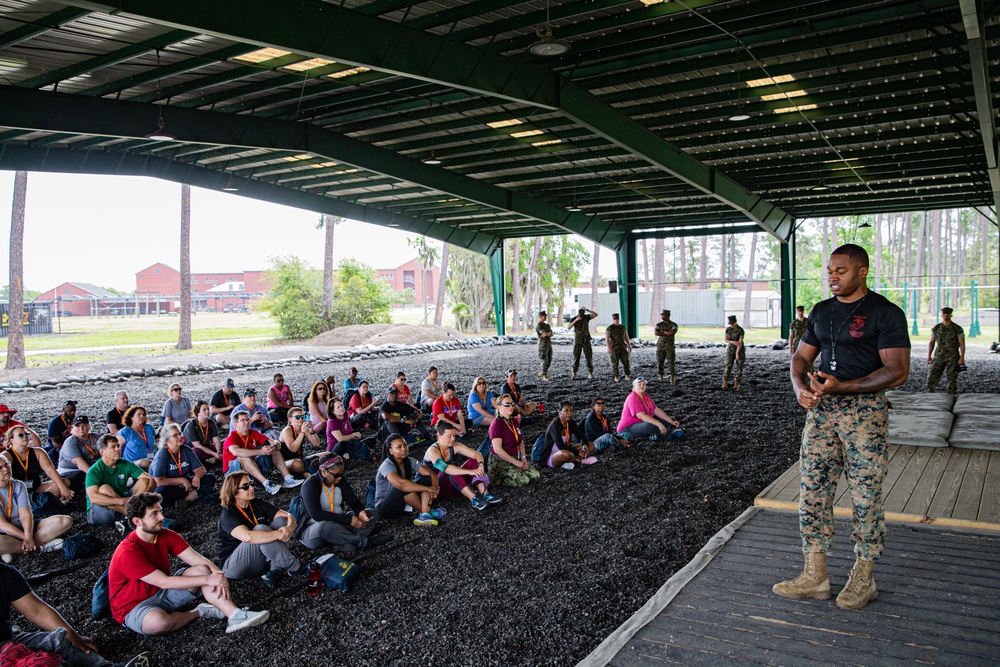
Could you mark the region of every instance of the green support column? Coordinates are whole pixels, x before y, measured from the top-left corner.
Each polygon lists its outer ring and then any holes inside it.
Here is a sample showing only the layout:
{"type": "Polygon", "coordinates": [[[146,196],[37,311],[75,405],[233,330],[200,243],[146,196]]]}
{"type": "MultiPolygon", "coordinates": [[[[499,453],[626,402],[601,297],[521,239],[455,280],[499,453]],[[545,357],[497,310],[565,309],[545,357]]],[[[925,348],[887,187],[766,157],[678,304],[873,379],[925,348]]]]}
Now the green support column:
{"type": "Polygon", "coordinates": [[[787,339],[789,335],[790,325],[795,316],[796,285],[795,256],[795,234],[793,233],[786,242],[780,244],[781,298],[781,336],[787,339]]]}
{"type": "Polygon", "coordinates": [[[493,295],[495,316],[498,335],[505,335],[506,331],[505,322],[505,273],[503,245],[501,241],[489,254],[491,280],[493,295]]]}
{"type": "Polygon", "coordinates": [[[618,284],[621,317],[630,338],[636,338],[638,334],[637,273],[637,265],[636,242],[629,234],[617,252],[618,284]]]}

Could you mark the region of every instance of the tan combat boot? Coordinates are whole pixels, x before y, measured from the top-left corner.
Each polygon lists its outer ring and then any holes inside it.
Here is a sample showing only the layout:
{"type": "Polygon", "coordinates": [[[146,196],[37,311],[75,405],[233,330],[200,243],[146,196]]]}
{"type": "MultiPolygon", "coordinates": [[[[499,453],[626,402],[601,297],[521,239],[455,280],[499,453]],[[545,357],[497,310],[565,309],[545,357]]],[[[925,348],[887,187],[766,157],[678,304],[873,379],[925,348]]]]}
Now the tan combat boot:
{"type": "Polygon", "coordinates": [[[661,372],[661,374],[659,374],[659,379],[661,382],[664,381],[664,376],[661,372]]]}
{"type": "Polygon", "coordinates": [[[728,389],[729,387],[729,385],[728,380],[724,380],[722,384],[722,389],[728,389]]]}
{"type": "Polygon", "coordinates": [[[593,372],[589,372],[588,375],[588,379],[594,379],[594,375],[593,372]]]}
{"type": "Polygon", "coordinates": [[[613,377],[613,381],[617,383],[621,381],[621,378],[617,375],[613,377]]]}
{"type": "Polygon", "coordinates": [[[540,371],[538,374],[539,379],[544,377],[544,372],[540,371]]]}
{"type": "Polygon", "coordinates": [[[631,376],[627,374],[625,377],[626,382],[630,383],[632,382],[632,378],[631,376]]]}
{"type": "Polygon", "coordinates": [[[547,381],[548,381],[548,379],[547,374],[542,373],[540,377],[541,377],[542,380],[547,381]]]}
{"type": "Polygon", "coordinates": [[[872,572],[873,566],[873,561],[858,559],[852,569],[847,583],[836,599],[837,607],[848,610],[858,610],[863,608],[871,601],[876,599],[878,595],[872,572]]]}
{"type": "Polygon", "coordinates": [[[802,573],[794,579],[775,584],[771,589],[774,593],[784,598],[797,600],[808,598],[826,600],[831,597],[831,591],[826,569],[826,553],[806,552],[804,555],[805,565],[802,573]]]}
{"type": "MultiPolygon", "coordinates": [[[[675,385],[676,383],[676,375],[673,373],[671,373],[670,378],[670,384],[675,385]]],[[[662,377],[661,375],[661,379],[662,381],[662,377]]]]}
{"type": "Polygon", "coordinates": [[[739,389],[741,386],[741,380],[737,379],[733,385],[734,389],[739,389]]]}

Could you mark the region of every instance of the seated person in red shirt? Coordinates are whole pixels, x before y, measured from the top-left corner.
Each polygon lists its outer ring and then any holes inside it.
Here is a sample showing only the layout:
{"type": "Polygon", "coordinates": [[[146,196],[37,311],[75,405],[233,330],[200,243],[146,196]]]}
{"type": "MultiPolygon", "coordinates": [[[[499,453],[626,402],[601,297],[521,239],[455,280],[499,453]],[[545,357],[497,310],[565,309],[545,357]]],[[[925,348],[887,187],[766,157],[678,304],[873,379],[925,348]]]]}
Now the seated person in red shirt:
{"type": "Polygon", "coordinates": [[[39,436],[22,422],[12,418],[18,411],[4,404],[0,404],[0,438],[5,438],[9,429],[15,426],[20,426],[24,428],[29,435],[29,447],[42,447],[39,436]]]}
{"type": "Polygon", "coordinates": [[[247,611],[237,608],[230,598],[229,584],[224,574],[216,565],[196,551],[176,532],[164,528],[160,494],[141,493],[129,498],[126,509],[127,522],[134,530],[117,547],[111,561],[108,576],[112,614],[116,621],[145,636],[167,635],[182,629],[197,618],[228,619],[227,633],[262,624],[269,619],[269,611],[247,611]],[[178,558],[189,566],[170,575],[170,556],[178,558]],[[190,611],[177,611],[201,597],[207,600],[190,611]]]}
{"type": "Polygon", "coordinates": [[[466,436],[466,429],[464,416],[460,400],[456,398],[456,388],[451,382],[444,382],[442,394],[436,398],[432,407],[432,416],[431,425],[434,426],[440,421],[452,424],[458,432],[458,437],[466,436]]]}
{"type": "Polygon", "coordinates": [[[296,480],[290,473],[280,452],[280,443],[250,428],[250,415],[245,412],[238,412],[233,418],[233,429],[224,442],[223,461],[222,469],[225,475],[242,470],[262,484],[267,492],[274,496],[283,488],[294,488],[302,484],[304,480],[296,480]],[[267,477],[273,466],[284,476],[282,485],[271,482],[267,477]]]}

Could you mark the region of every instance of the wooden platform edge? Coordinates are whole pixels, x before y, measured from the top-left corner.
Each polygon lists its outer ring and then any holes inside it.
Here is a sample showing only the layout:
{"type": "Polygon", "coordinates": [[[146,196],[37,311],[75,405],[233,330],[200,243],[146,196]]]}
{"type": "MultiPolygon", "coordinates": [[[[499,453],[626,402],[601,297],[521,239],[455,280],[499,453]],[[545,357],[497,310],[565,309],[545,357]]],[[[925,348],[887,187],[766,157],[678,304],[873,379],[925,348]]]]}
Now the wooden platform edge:
{"type": "Polygon", "coordinates": [[[662,612],[691,580],[706,567],[722,549],[736,531],[762,510],[757,507],[751,506],[733,521],[713,536],[691,561],[664,583],[658,591],[639,609],[579,663],[576,667],[603,667],[611,662],[637,633],[662,612]]]}
{"type": "MultiPolygon", "coordinates": [[[[886,520],[946,527],[957,527],[1000,532],[1000,523],[982,522],[970,520],[888,512],[885,515],[886,520]]],[[[763,508],[798,512],[798,504],[785,501],[780,501],[757,497],[753,506],[763,508]]],[[[852,512],[850,508],[834,507],[834,516],[852,518],[852,512]]]]}

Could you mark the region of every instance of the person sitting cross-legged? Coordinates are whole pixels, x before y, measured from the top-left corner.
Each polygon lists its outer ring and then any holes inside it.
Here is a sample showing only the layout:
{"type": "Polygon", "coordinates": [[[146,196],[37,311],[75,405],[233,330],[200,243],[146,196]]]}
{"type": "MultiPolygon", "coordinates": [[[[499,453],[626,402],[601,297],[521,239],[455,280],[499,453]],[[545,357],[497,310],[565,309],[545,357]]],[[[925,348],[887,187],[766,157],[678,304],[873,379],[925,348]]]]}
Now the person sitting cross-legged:
{"type": "Polygon", "coordinates": [[[182,425],[182,435],[201,462],[207,465],[213,465],[222,459],[222,445],[219,435],[219,428],[216,422],[211,418],[210,405],[203,401],[197,401],[194,410],[194,417],[182,425]]]}
{"type": "Polygon", "coordinates": [[[423,463],[437,471],[439,486],[439,496],[442,500],[454,497],[459,494],[465,497],[475,510],[484,510],[491,504],[501,504],[503,500],[489,492],[489,477],[486,473],[484,458],[480,452],[457,442],[458,431],[452,423],[440,420],[436,425],[437,441],[425,451],[423,463]],[[455,459],[456,455],[464,457],[465,461],[460,463],[455,459]]]}
{"type": "Polygon", "coordinates": [[[191,447],[184,444],[180,427],[176,424],[170,424],[163,427],[160,437],[159,448],[148,473],[155,478],[157,486],[156,492],[163,497],[163,502],[182,509],[202,497],[211,496],[216,477],[208,472],[191,447]]]}
{"type": "Polygon", "coordinates": [[[131,494],[151,492],[155,486],[155,480],[135,464],[121,457],[122,446],[115,435],[107,434],[98,439],[98,447],[101,457],[89,468],[85,483],[87,498],[87,523],[94,525],[104,525],[124,520],[127,500],[131,494]]]}
{"type": "Polygon", "coordinates": [[[591,401],[591,413],[585,418],[584,427],[586,440],[593,443],[597,453],[607,450],[612,450],[621,448],[632,449],[633,447],[624,438],[620,438],[611,428],[610,419],[604,414],[607,402],[605,398],[598,396],[591,401]]]}
{"type": "Polygon", "coordinates": [[[151,654],[145,651],[125,662],[113,663],[100,655],[94,641],[88,637],[78,634],[59,612],[36,595],[23,575],[12,566],[0,564],[0,644],[15,642],[33,650],[56,654],[61,658],[63,667],[151,667],[151,654]],[[11,608],[21,614],[25,621],[38,627],[41,631],[24,631],[10,624],[11,608]]]}
{"type": "Polygon", "coordinates": [[[305,575],[309,569],[293,555],[287,545],[296,530],[296,520],[292,515],[261,499],[256,499],[253,484],[246,472],[238,471],[231,474],[224,480],[220,494],[223,511],[218,521],[217,534],[217,558],[227,577],[238,580],[259,577],[268,588],[275,588],[278,574],[282,571],[292,575],[305,575]]]}
{"type": "Polygon", "coordinates": [[[438,479],[432,468],[410,457],[405,439],[399,435],[389,435],[383,446],[383,460],[375,476],[375,507],[380,518],[390,519],[403,515],[406,505],[419,513],[412,523],[421,526],[437,526],[446,513],[443,508],[431,509],[432,501],[437,498],[439,491],[438,479]]]}
{"type": "Polygon", "coordinates": [[[391,540],[389,535],[372,535],[378,516],[373,510],[366,510],[344,477],[344,461],[339,455],[331,455],[320,465],[318,474],[313,476],[302,485],[300,492],[307,514],[299,538],[301,543],[309,549],[319,549],[329,546],[340,547],[348,557],[353,557],[358,549],[374,548],[391,540]]]}
{"type": "Polygon", "coordinates": [[[131,405],[122,416],[124,425],[115,435],[123,446],[122,456],[144,470],[148,470],[156,451],[154,428],[147,423],[147,412],[143,405],[131,405]]]}
{"type": "Polygon", "coordinates": [[[315,448],[320,448],[320,440],[313,428],[311,421],[306,421],[307,416],[302,408],[297,406],[289,409],[286,414],[287,424],[282,430],[279,437],[281,457],[290,474],[295,475],[308,475],[316,469],[307,472],[308,466],[305,461],[303,450],[303,446],[307,442],[315,448]]]}
{"type": "Polygon", "coordinates": [[[226,475],[242,470],[262,484],[267,492],[272,495],[276,494],[283,488],[294,488],[302,484],[302,480],[296,480],[289,472],[280,451],[280,443],[251,428],[250,414],[240,411],[233,416],[233,429],[224,442],[223,463],[223,470],[226,475]],[[267,477],[273,466],[284,476],[282,485],[271,482],[267,477]]]}
{"type": "Polygon", "coordinates": [[[617,429],[618,436],[627,440],[641,439],[645,438],[652,441],[665,440],[670,432],[669,427],[678,428],[681,424],[673,419],[654,403],[653,399],[646,392],[647,382],[643,377],[638,377],[633,380],[633,390],[625,400],[617,429]]]}
{"type": "Polygon", "coordinates": [[[431,425],[433,426],[442,421],[452,424],[458,432],[459,437],[466,435],[466,424],[460,400],[456,396],[456,388],[451,382],[444,382],[441,393],[436,399],[432,407],[432,416],[431,425]]]}
{"type": "Polygon", "coordinates": [[[352,425],[355,429],[374,428],[378,426],[380,400],[375,400],[369,390],[369,383],[362,379],[357,390],[352,395],[347,406],[347,413],[352,425]]]}
{"type": "Polygon", "coordinates": [[[116,548],[108,570],[109,590],[115,592],[110,598],[112,615],[118,623],[144,636],[161,636],[177,632],[198,618],[228,619],[227,634],[263,624],[269,617],[269,611],[247,611],[240,609],[233,603],[225,574],[213,563],[194,549],[177,533],[163,527],[164,518],[159,493],[139,493],[128,500],[126,511],[128,523],[134,529],[116,548]],[[170,575],[170,557],[175,557],[187,565],[170,575]],[[207,601],[189,611],[179,611],[200,597],[207,601]]]}
{"type": "Polygon", "coordinates": [[[595,448],[593,442],[588,442],[583,427],[573,419],[573,409],[571,401],[563,401],[556,417],[550,424],[541,439],[541,448],[536,441],[536,451],[533,451],[533,458],[537,455],[536,462],[555,468],[560,467],[572,470],[576,465],[590,465],[597,462],[596,457],[592,456],[595,448]]]}
{"type": "Polygon", "coordinates": [[[11,562],[13,555],[30,553],[37,550],[43,552],[53,551],[61,546],[63,542],[62,536],[72,528],[73,522],[69,515],[58,515],[42,518],[36,524],[30,507],[28,490],[22,481],[12,479],[10,465],[5,458],[0,458],[0,553],[4,562],[11,562]]]}
{"type": "Polygon", "coordinates": [[[25,427],[15,426],[8,430],[4,443],[6,450],[0,456],[7,459],[11,466],[12,478],[24,481],[30,493],[37,494],[48,492],[58,497],[64,502],[69,502],[75,496],[69,484],[56,473],[55,467],[42,449],[29,446],[30,434],[25,427]],[[41,481],[43,474],[50,479],[46,482],[41,481]]]}
{"type": "Polygon", "coordinates": [[[96,443],[97,439],[91,432],[91,425],[88,415],[79,415],[74,418],[72,436],[65,440],[59,452],[59,458],[57,464],[57,472],[69,485],[74,492],[83,491],[87,472],[89,468],[99,457],[96,443]]]}

